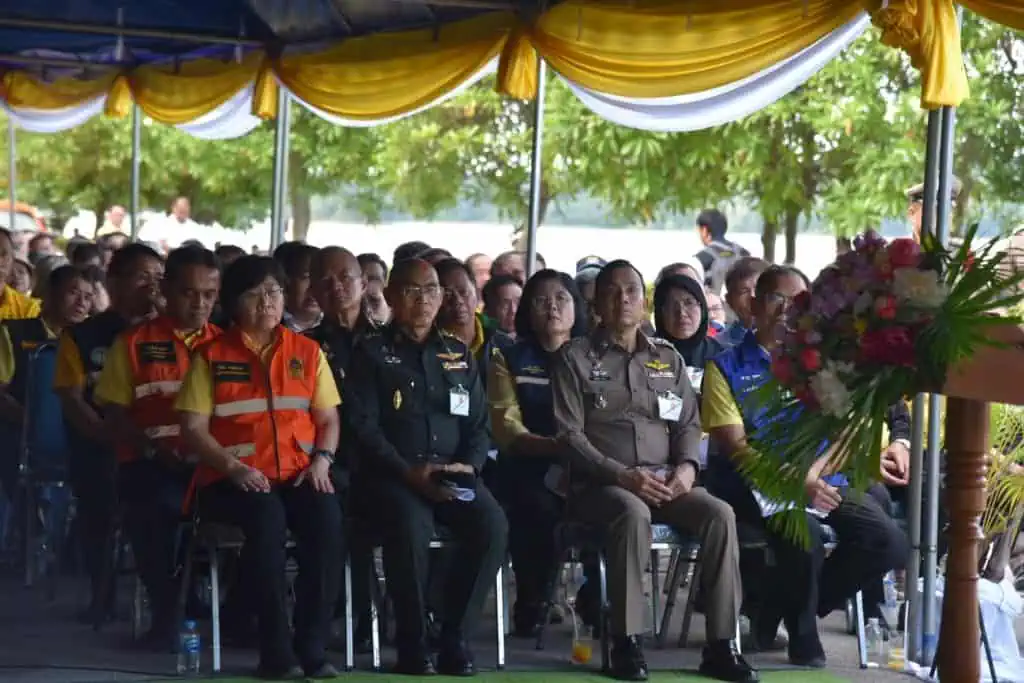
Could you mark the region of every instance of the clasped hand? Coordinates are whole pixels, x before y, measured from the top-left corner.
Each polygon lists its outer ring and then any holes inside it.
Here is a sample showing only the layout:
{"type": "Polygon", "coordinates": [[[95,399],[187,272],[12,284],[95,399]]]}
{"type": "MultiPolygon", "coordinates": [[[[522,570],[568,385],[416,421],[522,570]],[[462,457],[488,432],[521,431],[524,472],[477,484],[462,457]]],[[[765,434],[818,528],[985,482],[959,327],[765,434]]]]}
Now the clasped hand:
{"type": "Polygon", "coordinates": [[[424,463],[410,468],[406,471],[405,478],[406,483],[415,491],[432,502],[438,503],[447,502],[455,499],[455,492],[445,486],[439,485],[432,476],[437,473],[462,474],[474,474],[475,470],[470,465],[459,463],[442,464],[438,463],[424,463]]]}
{"type": "Polygon", "coordinates": [[[621,487],[633,493],[653,507],[657,507],[667,503],[687,493],[692,489],[696,474],[695,468],[690,463],[674,469],[669,476],[665,477],[641,468],[633,468],[625,470],[619,475],[618,482],[621,487]]]}

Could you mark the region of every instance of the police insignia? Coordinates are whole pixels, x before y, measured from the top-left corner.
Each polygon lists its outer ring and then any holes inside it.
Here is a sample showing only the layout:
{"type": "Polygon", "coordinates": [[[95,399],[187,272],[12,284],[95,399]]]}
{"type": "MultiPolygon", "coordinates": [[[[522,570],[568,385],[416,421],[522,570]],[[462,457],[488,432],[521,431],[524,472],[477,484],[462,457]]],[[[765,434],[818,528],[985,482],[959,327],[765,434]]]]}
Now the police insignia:
{"type": "Polygon", "coordinates": [[[393,406],[395,410],[399,410],[401,407],[403,399],[402,400],[402,395],[400,390],[396,389],[393,396],[393,406]]]}
{"type": "Polygon", "coordinates": [[[293,379],[300,379],[303,374],[303,364],[301,360],[297,358],[291,358],[288,365],[290,377],[293,379]]]}
{"type": "Polygon", "coordinates": [[[459,353],[446,352],[444,353],[438,353],[437,356],[439,360],[446,361],[456,361],[462,358],[463,354],[459,353]]]}
{"type": "Polygon", "coordinates": [[[663,371],[668,369],[672,366],[659,360],[654,361],[650,361],[645,363],[645,367],[649,368],[656,371],[663,371]]]}

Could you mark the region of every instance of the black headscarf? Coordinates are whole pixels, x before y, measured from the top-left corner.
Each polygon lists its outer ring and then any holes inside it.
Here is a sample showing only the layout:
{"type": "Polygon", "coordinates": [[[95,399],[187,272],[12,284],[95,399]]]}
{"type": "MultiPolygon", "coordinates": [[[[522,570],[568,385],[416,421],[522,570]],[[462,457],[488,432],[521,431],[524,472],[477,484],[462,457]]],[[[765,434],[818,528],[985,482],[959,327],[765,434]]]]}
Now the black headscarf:
{"type": "Polygon", "coordinates": [[[654,315],[656,335],[671,342],[683,358],[688,367],[703,368],[708,361],[724,349],[723,345],[716,340],[707,336],[709,325],[709,310],[703,286],[691,278],[683,275],[670,275],[657,284],[654,294],[654,315]],[[671,290],[680,290],[690,293],[699,303],[702,311],[701,320],[696,333],[688,339],[675,339],[666,329],[663,318],[662,309],[671,290]]]}

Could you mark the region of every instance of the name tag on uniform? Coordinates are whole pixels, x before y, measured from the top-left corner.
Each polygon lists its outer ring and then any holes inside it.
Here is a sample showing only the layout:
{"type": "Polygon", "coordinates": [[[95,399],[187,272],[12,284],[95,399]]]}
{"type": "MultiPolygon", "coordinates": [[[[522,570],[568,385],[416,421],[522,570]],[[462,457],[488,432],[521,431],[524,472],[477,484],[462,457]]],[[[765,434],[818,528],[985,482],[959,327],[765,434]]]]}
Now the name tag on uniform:
{"type": "Polygon", "coordinates": [[[442,362],[442,369],[445,371],[453,371],[468,370],[468,363],[463,360],[461,361],[446,361],[442,362]]]}
{"type": "Polygon", "coordinates": [[[137,345],[137,351],[139,359],[141,363],[176,363],[177,360],[173,342],[169,341],[161,342],[142,342],[137,345]]]}
{"type": "Polygon", "coordinates": [[[464,417],[468,417],[470,412],[469,399],[469,392],[461,386],[452,389],[449,393],[450,414],[454,416],[464,417]]]}
{"type": "Polygon", "coordinates": [[[252,374],[251,369],[247,363],[217,361],[213,361],[211,367],[213,381],[217,383],[229,382],[248,383],[252,381],[252,374]]]}
{"type": "Polygon", "coordinates": [[[681,417],[682,405],[682,399],[678,396],[671,392],[665,392],[658,395],[658,408],[659,418],[669,421],[679,421],[681,417]]]}

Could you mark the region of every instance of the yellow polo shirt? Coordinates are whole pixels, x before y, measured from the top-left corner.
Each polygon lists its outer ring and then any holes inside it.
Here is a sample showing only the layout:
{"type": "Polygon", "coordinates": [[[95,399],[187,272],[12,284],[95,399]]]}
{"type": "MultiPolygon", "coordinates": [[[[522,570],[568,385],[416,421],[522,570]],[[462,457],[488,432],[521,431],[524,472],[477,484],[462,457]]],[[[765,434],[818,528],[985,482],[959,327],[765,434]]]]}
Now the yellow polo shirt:
{"type": "MultiPolygon", "coordinates": [[[[134,390],[135,381],[132,375],[130,358],[127,347],[122,336],[118,336],[106,355],[106,359],[95,390],[95,396],[98,402],[118,405],[126,407],[133,405],[135,395],[134,390]]],[[[184,341],[187,348],[191,350],[195,342],[202,337],[203,330],[201,329],[187,334],[175,329],[175,335],[184,341]]]]}
{"type": "MultiPolygon", "coordinates": [[[[13,379],[16,369],[15,353],[9,331],[6,326],[0,326],[0,384],[9,384],[13,379]]],[[[57,334],[43,321],[44,328],[48,339],[52,340],[57,338],[57,334]]]]}
{"type": "Polygon", "coordinates": [[[4,285],[0,298],[0,320],[32,318],[38,317],[40,313],[40,301],[22,294],[9,285],[4,285]]]}
{"type": "MultiPolygon", "coordinates": [[[[175,403],[175,410],[207,415],[213,414],[213,380],[208,362],[199,355],[194,354],[175,403]]],[[[341,404],[341,399],[337,385],[324,353],[319,350],[314,390],[311,404],[312,408],[322,410],[333,408],[341,404]]],[[[265,365],[276,344],[272,344],[260,349],[255,348],[246,336],[245,341],[248,347],[259,354],[265,365]]]]}

